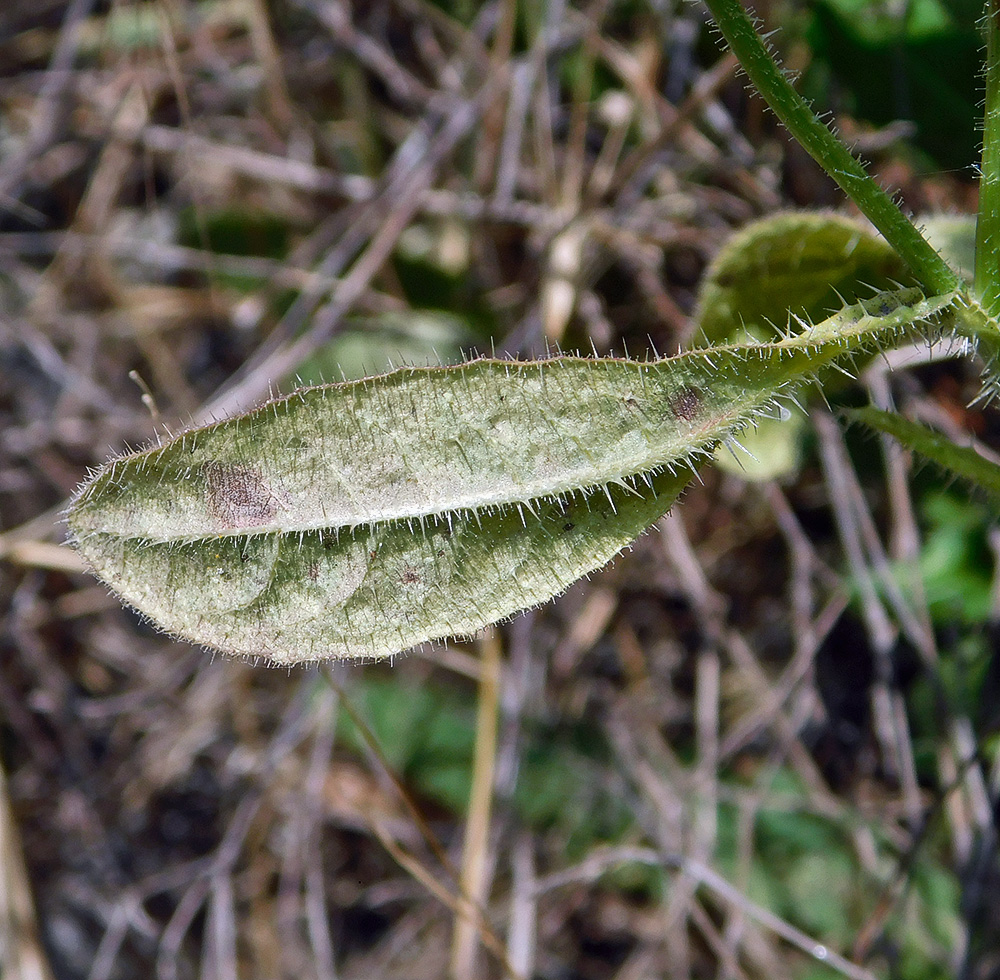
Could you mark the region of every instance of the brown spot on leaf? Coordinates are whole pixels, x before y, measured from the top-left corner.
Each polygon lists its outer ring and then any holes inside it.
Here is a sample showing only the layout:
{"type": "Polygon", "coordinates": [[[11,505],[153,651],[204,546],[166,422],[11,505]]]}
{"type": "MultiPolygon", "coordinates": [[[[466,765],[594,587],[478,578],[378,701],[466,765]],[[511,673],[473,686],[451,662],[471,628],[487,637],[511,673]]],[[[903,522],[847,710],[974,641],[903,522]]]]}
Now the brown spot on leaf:
{"type": "Polygon", "coordinates": [[[683,389],[670,400],[670,410],[675,418],[693,422],[697,417],[702,401],[702,393],[698,388],[691,386],[683,389]]]}
{"type": "Polygon", "coordinates": [[[402,572],[401,579],[404,584],[415,584],[420,581],[420,577],[417,571],[411,568],[407,568],[402,572]]]}
{"type": "Polygon", "coordinates": [[[213,462],[205,465],[204,470],[209,509],[224,528],[244,528],[270,524],[277,513],[278,502],[259,470],[253,467],[213,462]]]}

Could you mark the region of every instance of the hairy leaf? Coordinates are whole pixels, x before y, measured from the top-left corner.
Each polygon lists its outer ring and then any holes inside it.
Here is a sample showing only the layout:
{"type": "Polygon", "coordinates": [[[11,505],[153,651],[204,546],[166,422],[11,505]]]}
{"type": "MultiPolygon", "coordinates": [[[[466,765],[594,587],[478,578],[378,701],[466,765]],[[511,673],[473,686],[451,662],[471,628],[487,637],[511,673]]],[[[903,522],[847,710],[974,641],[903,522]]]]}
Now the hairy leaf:
{"type": "Polygon", "coordinates": [[[802,445],[807,427],[807,415],[796,406],[781,407],[777,416],[764,416],[755,420],[753,427],[739,434],[739,445],[744,452],[733,446],[721,446],[715,451],[714,462],[721,470],[747,481],[760,482],[782,479],[797,471],[801,461],[802,445]]]}
{"type": "Polygon", "coordinates": [[[765,338],[782,334],[791,313],[814,321],[878,288],[887,289],[911,279],[904,264],[887,243],[860,220],[833,214],[792,212],[775,214],[750,223],[732,236],[713,261],[701,284],[695,321],[708,343],[730,342],[747,334],[765,338]]]}
{"type": "Polygon", "coordinates": [[[714,446],[772,404],[775,397],[838,357],[892,342],[899,333],[952,307],[954,295],[925,299],[914,289],[878,295],[782,342],[699,350],[652,362],[564,357],[532,362],[482,360],[454,367],[402,369],[374,379],[306,389],[241,416],[181,434],[160,445],[109,462],[82,488],[68,511],[72,538],[95,572],[124,599],[171,633],[220,649],[288,664],[330,657],[381,657],[421,641],[467,632],[547,599],[614,556],[667,508],[714,446]]]}

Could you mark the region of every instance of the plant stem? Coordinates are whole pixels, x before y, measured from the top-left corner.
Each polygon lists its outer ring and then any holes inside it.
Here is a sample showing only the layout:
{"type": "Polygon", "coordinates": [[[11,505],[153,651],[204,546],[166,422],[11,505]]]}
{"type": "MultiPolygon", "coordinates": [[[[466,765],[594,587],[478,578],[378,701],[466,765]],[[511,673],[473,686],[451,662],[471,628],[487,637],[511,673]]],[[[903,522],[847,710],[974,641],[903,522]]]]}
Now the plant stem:
{"type": "Polygon", "coordinates": [[[1000,312],[1000,4],[995,0],[988,0],[984,17],[987,46],[985,73],[986,82],[983,144],[981,168],[979,207],[977,224],[974,284],[975,292],[985,309],[994,317],[1000,312]]]}
{"type": "Polygon", "coordinates": [[[950,292],[959,286],[959,278],[923,237],[882,188],[869,176],[860,162],[819,118],[792,86],[774,59],[739,0],[705,0],[706,5],[750,80],[792,135],[835,181],[874,225],[909,266],[923,287],[936,295],[950,292]]]}

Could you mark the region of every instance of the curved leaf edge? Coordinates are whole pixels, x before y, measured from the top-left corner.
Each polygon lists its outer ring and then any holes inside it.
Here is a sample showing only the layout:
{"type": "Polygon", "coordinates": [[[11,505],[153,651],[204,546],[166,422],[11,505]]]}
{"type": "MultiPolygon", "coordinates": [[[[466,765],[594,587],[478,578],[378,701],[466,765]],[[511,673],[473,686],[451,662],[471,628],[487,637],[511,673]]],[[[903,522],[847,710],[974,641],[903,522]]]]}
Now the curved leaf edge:
{"type": "MultiPolygon", "coordinates": [[[[622,555],[630,551],[641,537],[656,529],[659,518],[666,514],[697,476],[697,468],[686,470],[644,475],[642,492],[623,485],[603,488],[604,497],[595,489],[562,495],[560,499],[538,500],[496,509],[504,517],[516,512],[525,520],[547,502],[566,508],[578,497],[590,510],[590,499],[617,511],[613,496],[654,498],[656,513],[583,572],[564,579],[557,586],[532,601],[487,620],[476,620],[437,635],[406,639],[383,648],[358,642],[337,648],[329,646],[320,654],[305,656],[274,655],[257,647],[245,649],[205,641],[205,637],[194,632],[165,626],[154,614],[145,609],[131,596],[124,594],[113,586],[85,553],[82,557],[89,571],[103,583],[111,594],[136,615],[143,625],[166,637],[190,643],[208,652],[234,657],[254,666],[262,665],[275,668],[310,667],[334,660],[348,661],[361,664],[389,661],[419,647],[447,647],[450,642],[471,643],[479,631],[487,626],[508,623],[523,613],[540,607],[566,591],[579,581],[589,579],[610,566],[622,555]]],[[[441,526],[464,515],[442,515],[434,524],[441,526]]],[[[374,528],[358,527],[343,532],[347,538],[374,528]]],[[[701,464],[710,461],[711,453],[705,452],[701,464]]],[[[406,525],[408,521],[396,521],[396,525],[406,525]]]]}
{"type": "MultiPolygon", "coordinates": [[[[719,438],[695,447],[680,460],[668,467],[624,475],[621,479],[603,484],[573,488],[569,491],[483,509],[484,516],[494,513],[502,516],[516,510],[524,527],[540,507],[554,505],[561,507],[578,498],[585,501],[595,495],[606,495],[614,510],[612,493],[642,496],[646,487],[653,489],[653,484],[661,480],[677,481],[676,489],[661,501],[663,506],[640,526],[631,529],[627,539],[620,541],[586,567],[579,565],[577,573],[514,607],[510,606],[501,613],[469,624],[461,623],[433,635],[400,638],[402,642],[392,647],[360,649],[354,645],[331,653],[293,658],[269,658],[265,652],[209,642],[195,633],[163,626],[161,621],[130,597],[112,589],[124,602],[162,631],[212,649],[253,660],[261,659],[279,666],[295,662],[311,663],[335,656],[342,659],[367,660],[382,659],[419,642],[439,640],[445,636],[468,636],[489,622],[499,622],[544,602],[568,588],[574,581],[597,570],[611,561],[673,504],[697,468],[728,435],[719,438]],[[683,480],[679,480],[678,469],[686,470],[683,480]]],[[[897,337],[936,328],[936,318],[956,305],[955,295],[926,299],[916,291],[901,291],[903,298],[896,294],[883,294],[840,313],[818,325],[804,324],[802,332],[765,345],[729,345],[729,352],[773,350],[780,359],[784,351],[794,353],[826,351],[825,362],[871,349],[879,350],[889,341],[897,337]],[[870,325],[867,333],[838,335],[846,323],[861,321],[867,317],[883,322],[873,335],[870,325]]],[[[89,560],[85,544],[76,533],[72,521],[75,506],[95,480],[122,459],[134,459],[135,453],[108,462],[82,487],[68,508],[71,536],[98,577],[107,581],[107,576],[89,560]]],[[[727,434],[735,434],[773,406],[792,384],[790,380],[781,385],[752,412],[731,420],[727,434]]],[[[425,516],[437,523],[478,517],[477,513],[452,510],[425,516]]],[[[400,368],[381,377],[387,377],[400,371],[428,373],[457,370],[453,367],[400,368]]],[[[371,525],[360,524],[343,530],[345,534],[355,535],[389,522],[376,522],[371,525]]],[[[531,362],[498,362],[535,365],[541,370],[554,358],[531,362]]],[[[397,520],[398,525],[406,524],[409,534],[414,533],[413,518],[397,520]]],[[[795,383],[808,379],[812,372],[806,369],[796,376],[795,383]]],[[[284,399],[275,399],[255,411],[266,411],[284,399]]],[[[683,354],[670,358],[637,363],[657,363],[691,355],[683,354]]],[[[152,455],[162,446],[154,446],[142,452],[152,455]]],[[[696,352],[703,357],[711,357],[715,350],[696,352]]],[[[259,535],[242,533],[232,535],[249,539],[259,535]]],[[[587,358],[577,358],[599,366],[602,362],[587,358]]],[[[379,379],[372,378],[363,383],[377,384],[379,379]]],[[[417,527],[426,528],[421,518],[417,527]]],[[[228,420],[208,426],[225,425],[228,420]]],[[[621,357],[614,361],[630,361],[621,357]]]]}
{"type": "MultiPolygon", "coordinates": [[[[831,363],[852,365],[853,359],[884,351],[897,340],[917,334],[932,342],[941,326],[935,322],[943,315],[967,308],[964,296],[958,293],[928,298],[914,288],[878,295],[842,310],[816,325],[798,318],[799,332],[789,332],[779,340],[747,344],[736,343],[689,350],[668,357],[640,360],[623,357],[595,358],[561,354],[525,362],[483,357],[457,365],[431,366],[405,366],[364,379],[297,389],[288,395],[275,397],[249,410],[205,425],[156,432],[154,444],[132,451],[126,450],[89,471],[62,513],[70,529],[70,543],[85,554],[87,530],[74,520],[102,484],[116,482],[116,473],[121,466],[155,466],[159,454],[187,438],[234,425],[274,412],[310,393],[372,386],[403,376],[441,376],[485,365],[543,372],[559,362],[573,362],[597,370],[607,365],[625,365],[648,368],[697,360],[711,367],[716,356],[744,357],[748,366],[753,358],[806,356],[817,360],[778,383],[750,409],[727,417],[705,438],[692,437],[691,447],[677,457],[653,462],[641,469],[623,470],[595,483],[575,483],[509,500],[497,500],[464,507],[446,506],[420,513],[381,515],[374,519],[345,522],[341,527],[360,528],[390,520],[416,520],[453,515],[490,506],[520,505],[576,492],[605,492],[608,486],[639,480],[662,469],[693,464],[712,455],[715,448],[779,406],[781,398],[792,398],[798,386],[819,381],[819,372],[831,363]]],[[[245,527],[212,530],[211,537],[282,533],[283,527],[264,525],[251,530],[245,527]]],[[[330,528],[335,525],[325,522],[296,528],[302,530],[330,528]]],[[[175,537],[181,543],[206,537],[204,533],[175,537]]],[[[144,536],[128,534],[140,541],[144,536]]]]}

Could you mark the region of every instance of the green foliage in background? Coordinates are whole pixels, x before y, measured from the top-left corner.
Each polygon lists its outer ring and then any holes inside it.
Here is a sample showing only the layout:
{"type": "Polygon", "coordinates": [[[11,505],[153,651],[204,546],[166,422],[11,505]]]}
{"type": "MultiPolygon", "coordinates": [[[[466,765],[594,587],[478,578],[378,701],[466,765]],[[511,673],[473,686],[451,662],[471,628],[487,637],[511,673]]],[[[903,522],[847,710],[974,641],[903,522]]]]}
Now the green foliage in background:
{"type": "MultiPolygon", "coordinates": [[[[771,776],[767,804],[756,809],[749,852],[738,837],[745,829],[738,806],[725,801],[718,806],[717,864],[731,881],[745,880],[748,898],[772,910],[831,948],[849,948],[871,914],[872,899],[886,884],[861,866],[853,841],[859,818],[847,811],[839,818],[810,811],[808,790],[788,767],[780,767],[771,776]]],[[[626,845],[644,834],[630,788],[616,779],[612,753],[598,725],[528,728],[514,791],[507,803],[524,825],[562,841],[565,860],[578,859],[604,845],[626,845]]],[[[432,683],[419,684],[389,676],[365,676],[351,685],[351,701],[364,718],[386,760],[417,800],[463,816],[470,793],[476,715],[465,692],[432,683]]],[[[929,855],[921,853],[912,864],[908,891],[885,925],[885,941],[897,950],[899,980],[945,980],[949,954],[960,936],[959,882],[929,855]]],[[[639,902],[661,901],[671,888],[672,875],[665,868],[627,863],[605,873],[604,887],[626,893],[639,902]]],[[[341,714],[337,738],[344,749],[363,754],[366,741],[348,716],[341,714]]],[[[869,826],[887,868],[899,859],[874,822],[869,826]]],[[[747,789],[743,780],[727,776],[721,784],[723,794],[737,796],[747,789]]],[[[831,977],[829,969],[818,967],[802,976],[831,977]]]]}
{"type": "Polygon", "coordinates": [[[982,38],[978,24],[983,6],[980,0],[919,0],[892,5],[878,0],[819,0],[811,5],[805,35],[814,55],[803,83],[808,95],[877,127],[902,119],[915,123],[913,143],[926,154],[926,169],[967,168],[978,154],[981,87],[982,38]]]}

